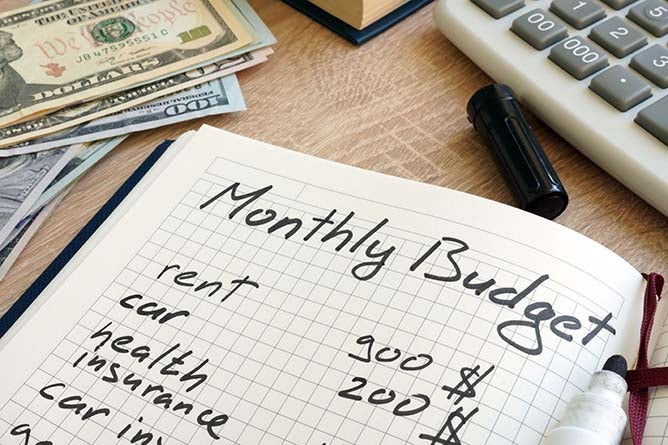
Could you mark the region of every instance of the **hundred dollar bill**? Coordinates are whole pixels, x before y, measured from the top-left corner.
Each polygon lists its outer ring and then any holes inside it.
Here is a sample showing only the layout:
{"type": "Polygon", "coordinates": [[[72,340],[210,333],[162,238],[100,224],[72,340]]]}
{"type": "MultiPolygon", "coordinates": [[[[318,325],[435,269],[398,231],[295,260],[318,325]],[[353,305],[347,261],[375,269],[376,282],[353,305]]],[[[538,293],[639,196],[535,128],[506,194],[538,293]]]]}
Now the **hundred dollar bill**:
{"type": "Polygon", "coordinates": [[[245,103],[235,74],[223,78],[214,80],[128,110],[95,120],[88,123],[40,138],[31,140],[17,146],[0,151],[0,157],[8,151],[11,153],[39,151],[73,144],[88,142],[155,128],[211,115],[241,111],[245,109],[245,103]]]}
{"type": "MultiPolygon", "coordinates": [[[[79,105],[67,107],[56,112],[4,128],[0,128],[0,147],[16,145],[22,142],[76,126],[89,121],[118,112],[202,83],[219,78],[266,61],[271,51],[268,47],[251,53],[214,63],[205,67],[182,73],[114,95],[79,105]]],[[[23,152],[19,150],[6,152],[0,149],[0,156],[8,156],[23,152]]]]}
{"type": "Polygon", "coordinates": [[[72,185],[63,191],[47,205],[40,209],[35,213],[30,215],[28,220],[17,235],[8,243],[4,247],[0,248],[0,281],[4,279],[7,273],[13,265],[34,235],[42,225],[46,221],[71,189],[72,185]]]}
{"type": "Polygon", "coordinates": [[[76,145],[31,154],[21,155],[5,158],[0,158],[0,244],[4,242],[18,224],[29,212],[35,202],[56,176],[83,147],[76,145]]]}
{"type": "Polygon", "coordinates": [[[196,65],[217,59],[252,42],[252,37],[228,7],[218,0],[53,0],[0,14],[0,125],[6,125],[46,111],[85,101],[131,88],[186,70],[196,65]]]}

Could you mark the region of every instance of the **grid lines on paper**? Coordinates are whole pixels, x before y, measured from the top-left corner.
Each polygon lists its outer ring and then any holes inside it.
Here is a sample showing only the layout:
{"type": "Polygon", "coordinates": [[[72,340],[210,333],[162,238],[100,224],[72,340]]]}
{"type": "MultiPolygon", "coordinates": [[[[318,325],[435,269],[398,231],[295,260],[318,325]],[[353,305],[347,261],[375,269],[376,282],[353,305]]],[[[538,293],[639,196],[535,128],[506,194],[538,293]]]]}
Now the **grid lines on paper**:
{"type": "MultiPolygon", "coordinates": [[[[238,178],[214,169],[215,162],[193,187],[75,327],[0,411],[0,443],[11,445],[18,441],[7,434],[18,419],[31,423],[36,438],[60,443],[97,444],[130,443],[115,436],[127,422],[162,436],[166,444],[209,443],[292,443],[297,444],[418,443],[418,433],[438,431],[451,406],[438,386],[452,382],[461,366],[493,363],[498,367],[489,382],[481,386],[476,404],[484,412],[466,425],[465,436],[470,443],[528,443],[539,438],[554,418],[552,413],[578,389],[548,368],[563,370],[567,375],[591,373],[597,361],[593,353],[558,341],[538,358],[523,356],[498,339],[492,327],[509,316],[481,297],[452,285],[436,284],[407,273],[407,265],[434,240],[390,225],[377,234],[381,241],[400,246],[374,281],[356,281],[348,271],[360,253],[335,252],[329,244],[303,243],[242,225],[244,215],[257,208],[269,208],[305,219],[326,214],[327,209],[280,194],[279,187],[231,220],[224,217],[233,207],[223,200],[203,212],[197,205],[238,178]],[[193,350],[189,364],[210,358],[206,368],[209,380],[191,395],[174,379],[149,373],[140,376],[164,387],[178,398],[230,414],[230,421],[220,430],[221,440],[213,440],[187,416],[177,416],[150,403],[148,399],[124,387],[105,383],[88,366],[72,367],[73,361],[84,352],[93,353],[90,336],[111,320],[115,335],[130,333],[138,344],[150,345],[157,351],[180,342],[179,352],[193,350]],[[395,385],[402,397],[417,391],[429,394],[433,405],[415,418],[393,418],[388,408],[340,399],[336,394],[360,373],[368,376],[369,386],[395,385]],[[227,281],[249,275],[260,283],[260,289],[245,289],[222,304],[197,293],[155,277],[165,265],[179,263],[182,270],[197,270],[204,279],[227,281]],[[391,364],[377,363],[361,365],[346,356],[359,351],[354,340],[372,332],[381,346],[397,347],[406,354],[431,353],[435,359],[432,373],[407,374],[391,364]],[[85,421],[39,398],[39,388],[60,378],[68,383],[68,390],[93,404],[112,407],[113,416],[85,421]],[[178,323],[161,325],[118,307],[118,299],[135,292],[172,309],[190,309],[191,315],[178,323]],[[520,370],[533,377],[532,382],[517,376],[520,370]],[[507,394],[509,381],[514,394],[507,394]]],[[[492,277],[502,276],[508,285],[525,286],[538,272],[508,265],[502,271],[498,260],[473,249],[462,256],[462,261],[492,277]]],[[[146,370],[105,346],[98,354],[122,366],[121,372],[146,370]]],[[[561,295],[549,284],[541,289],[543,301],[573,303],[573,311],[580,309],[574,297],[561,295]]],[[[432,272],[448,273],[443,255],[428,262],[432,272]]],[[[357,217],[348,225],[356,230],[369,229],[375,222],[357,217]]],[[[606,343],[596,338],[591,347],[602,351],[606,343]]],[[[248,190],[265,184],[243,184],[248,190]]]]}

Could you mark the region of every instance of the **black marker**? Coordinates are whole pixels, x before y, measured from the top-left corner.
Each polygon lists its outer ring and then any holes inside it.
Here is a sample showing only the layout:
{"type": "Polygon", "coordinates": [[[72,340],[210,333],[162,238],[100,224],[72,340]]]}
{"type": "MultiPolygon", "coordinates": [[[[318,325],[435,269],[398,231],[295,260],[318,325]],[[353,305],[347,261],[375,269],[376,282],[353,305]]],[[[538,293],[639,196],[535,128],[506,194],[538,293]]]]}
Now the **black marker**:
{"type": "Polygon", "coordinates": [[[518,203],[520,208],[548,219],[554,219],[566,209],[568,202],[568,196],[563,185],[526,120],[509,86],[501,84],[492,84],[477,91],[468,102],[467,111],[469,119],[493,153],[518,203]]]}

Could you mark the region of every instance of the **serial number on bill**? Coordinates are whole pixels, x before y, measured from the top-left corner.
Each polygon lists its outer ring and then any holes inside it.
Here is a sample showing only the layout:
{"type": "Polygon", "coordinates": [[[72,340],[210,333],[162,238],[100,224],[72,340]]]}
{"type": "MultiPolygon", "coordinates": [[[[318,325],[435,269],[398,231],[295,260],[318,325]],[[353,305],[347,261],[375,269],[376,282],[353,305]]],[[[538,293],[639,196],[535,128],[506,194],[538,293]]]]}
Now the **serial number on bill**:
{"type": "Polygon", "coordinates": [[[93,59],[111,55],[121,50],[143,44],[154,40],[158,40],[162,37],[170,35],[168,29],[163,29],[156,32],[149,32],[142,35],[127,39],[121,42],[116,43],[104,46],[91,52],[82,54],[77,58],[76,63],[83,63],[93,59]]]}

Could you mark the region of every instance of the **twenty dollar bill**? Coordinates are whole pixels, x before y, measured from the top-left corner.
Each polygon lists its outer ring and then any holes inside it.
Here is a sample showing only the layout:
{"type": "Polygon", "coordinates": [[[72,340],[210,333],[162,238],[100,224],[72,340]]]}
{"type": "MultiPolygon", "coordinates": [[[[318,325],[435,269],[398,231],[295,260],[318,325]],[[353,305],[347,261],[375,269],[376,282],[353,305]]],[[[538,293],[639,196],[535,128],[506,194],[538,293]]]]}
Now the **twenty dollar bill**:
{"type": "Polygon", "coordinates": [[[7,125],[50,110],[117,92],[187,70],[192,67],[221,57],[252,42],[252,37],[226,5],[218,0],[54,0],[12,11],[0,15],[0,125],[7,125]]]}

